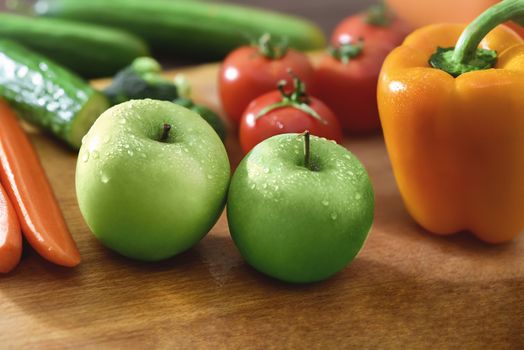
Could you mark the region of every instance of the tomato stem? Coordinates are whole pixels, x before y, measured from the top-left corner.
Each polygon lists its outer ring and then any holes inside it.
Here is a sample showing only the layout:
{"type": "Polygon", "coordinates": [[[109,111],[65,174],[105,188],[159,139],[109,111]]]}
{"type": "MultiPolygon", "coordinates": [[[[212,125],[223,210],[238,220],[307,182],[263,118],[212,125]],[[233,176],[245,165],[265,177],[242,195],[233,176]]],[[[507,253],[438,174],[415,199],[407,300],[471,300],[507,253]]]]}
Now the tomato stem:
{"type": "Polygon", "coordinates": [[[257,44],[259,51],[259,53],[267,58],[274,60],[279,59],[286,55],[289,46],[288,39],[285,37],[280,38],[278,41],[274,40],[270,33],[264,33],[259,39],[257,44]]]}
{"type": "Polygon", "coordinates": [[[365,22],[371,25],[385,27],[390,26],[391,23],[394,17],[393,14],[389,8],[383,0],[376,4],[368,8],[367,13],[366,12],[365,22]]]}
{"type": "Polygon", "coordinates": [[[328,53],[334,58],[344,64],[348,64],[350,61],[352,59],[359,56],[362,52],[364,48],[364,42],[362,38],[359,38],[358,42],[354,43],[341,44],[339,47],[334,47],[332,46],[328,47],[328,53]]]}
{"type": "Polygon", "coordinates": [[[326,122],[314,109],[309,106],[310,100],[305,88],[305,84],[290,70],[287,71],[293,78],[294,89],[288,93],[285,89],[287,83],[284,79],[278,83],[277,88],[280,92],[282,96],[282,100],[276,103],[267,106],[259,111],[255,119],[257,119],[276,109],[286,107],[290,107],[298,109],[323,123],[326,124],[326,122]]]}
{"type": "Polygon", "coordinates": [[[166,142],[170,135],[170,131],[173,125],[166,123],[163,124],[163,129],[161,137],[159,141],[162,142],[166,142]]]}
{"type": "Polygon", "coordinates": [[[307,130],[303,133],[304,137],[304,165],[307,169],[312,170],[310,167],[310,134],[309,130],[307,130]]]}

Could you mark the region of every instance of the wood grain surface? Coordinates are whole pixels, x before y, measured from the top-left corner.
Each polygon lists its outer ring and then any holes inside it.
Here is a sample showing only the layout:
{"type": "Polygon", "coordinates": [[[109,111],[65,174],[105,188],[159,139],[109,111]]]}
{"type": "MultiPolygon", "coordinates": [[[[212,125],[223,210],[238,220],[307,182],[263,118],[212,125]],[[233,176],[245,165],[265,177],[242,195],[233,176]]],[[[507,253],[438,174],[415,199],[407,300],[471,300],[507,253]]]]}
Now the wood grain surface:
{"type": "MultiPolygon", "coordinates": [[[[186,253],[162,263],[139,263],[119,256],[100,245],[86,226],[80,214],[75,197],[74,182],[76,155],[45,136],[33,133],[32,140],[39,153],[83,258],[81,265],[73,270],[47,264],[26,245],[22,262],[13,273],[0,278],[0,349],[30,348],[47,349],[63,348],[132,349],[158,348],[269,349],[276,348],[325,349],[353,348],[372,349],[524,349],[524,235],[509,244],[494,246],[483,244],[465,232],[447,239],[433,236],[416,225],[406,213],[396,188],[381,135],[346,140],[345,145],[360,158],[369,170],[376,192],[376,218],[369,239],[358,258],[342,272],[325,282],[307,285],[289,285],[264,277],[244,263],[230,238],[224,214],[208,236],[186,253]]],[[[215,83],[217,65],[209,65],[183,71],[194,87],[197,99],[218,108],[215,83]]],[[[233,136],[226,141],[232,163],[236,164],[240,158],[238,146],[233,136]]]]}

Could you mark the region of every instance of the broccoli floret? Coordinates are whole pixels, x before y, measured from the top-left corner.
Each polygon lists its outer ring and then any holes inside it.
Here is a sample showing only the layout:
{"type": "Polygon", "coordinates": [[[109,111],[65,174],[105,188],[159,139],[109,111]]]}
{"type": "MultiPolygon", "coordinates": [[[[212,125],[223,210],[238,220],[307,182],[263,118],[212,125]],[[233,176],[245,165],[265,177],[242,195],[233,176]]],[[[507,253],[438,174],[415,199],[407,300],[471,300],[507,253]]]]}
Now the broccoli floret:
{"type": "Polygon", "coordinates": [[[134,60],[132,64],[117,73],[114,78],[111,85],[103,91],[113,105],[127,101],[131,99],[143,99],[148,98],[162,100],[172,101],[178,97],[177,86],[171,81],[162,76],[162,69],[158,62],[152,58],[148,57],[141,57],[134,60]]]}
{"type": "Polygon", "coordinates": [[[162,68],[158,62],[152,58],[148,57],[141,57],[134,60],[132,64],[117,73],[113,79],[112,84],[103,91],[113,105],[118,104],[133,99],[143,99],[147,98],[170,101],[183,106],[197,113],[212,126],[223,142],[226,136],[226,128],[224,123],[217,114],[205,106],[196,104],[189,98],[190,92],[190,87],[186,79],[182,76],[178,76],[176,82],[167,79],[162,76],[162,68]]]}

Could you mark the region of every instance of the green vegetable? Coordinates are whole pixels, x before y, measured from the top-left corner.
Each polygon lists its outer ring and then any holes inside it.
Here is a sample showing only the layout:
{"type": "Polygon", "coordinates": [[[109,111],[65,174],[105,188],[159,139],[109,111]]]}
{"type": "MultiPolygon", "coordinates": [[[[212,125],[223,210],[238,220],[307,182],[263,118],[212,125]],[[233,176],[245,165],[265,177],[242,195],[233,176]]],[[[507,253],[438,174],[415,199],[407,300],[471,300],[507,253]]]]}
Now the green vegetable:
{"type": "Polygon", "coordinates": [[[9,102],[23,119],[47,131],[75,148],[79,148],[83,137],[100,114],[110,106],[106,98],[73,73],[50,60],[15,43],[7,40],[0,40],[0,96],[9,102]]]}
{"type": "Polygon", "coordinates": [[[322,49],[325,45],[325,39],[320,29],[314,24],[302,18],[254,8],[237,5],[196,1],[178,0],[169,2],[164,0],[91,0],[87,1],[71,0],[40,0],[37,12],[44,15],[107,25],[127,30],[142,37],[157,51],[175,53],[180,56],[215,58],[223,57],[234,48],[248,43],[249,39],[256,38],[267,32],[277,37],[287,37],[290,47],[303,50],[322,49]]]}
{"type": "Polygon", "coordinates": [[[206,120],[219,136],[223,142],[226,138],[227,134],[225,125],[221,118],[213,111],[205,106],[204,105],[196,104],[190,99],[186,98],[180,98],[173,101],[173,102],[189,109],[198,114],[205,120],[206,120]]]}
{"type": "Polygon", "coordinates": [[[217,114],[205,106],[194,103],[190,98],[190,87],[187,81],[184,77],[178,75],[176,83],[163,77],[162,72],[162,68],[158,62],[152,58],[148,57],[141,57],[134,60],[132,64],[121,71],[115,76],[110,86],[103,91],[110,101],[114,105],[133,99],[151,99],[171,101],[195,112],[210,124],[224,142],[226,135],[226,128],[223,122],[217,114]]]}
{"type": "Polygon", "coordinates": [[[120,30],[96,25],[51,18],[33,18],[4,13],[0,13],[0,38],[14,41],[43,55],[87,78],[111,75],[128,64],[137,57],[149,54],[147,46],[140,38],[120,30]]]}
{"type": "Polygon", "coordinates": [[[177,87],[172,81],[165,79],[162,75],[162,69],[158,62],[151,58],[147,57],[141,57],[134,60],[132,64],[117,73],[109,87],[104,90],[104,94],[108,97],[112,105],[115,105],[133,99],[143,99],[147,98],[171,101],[178,98],[177,87]]]}

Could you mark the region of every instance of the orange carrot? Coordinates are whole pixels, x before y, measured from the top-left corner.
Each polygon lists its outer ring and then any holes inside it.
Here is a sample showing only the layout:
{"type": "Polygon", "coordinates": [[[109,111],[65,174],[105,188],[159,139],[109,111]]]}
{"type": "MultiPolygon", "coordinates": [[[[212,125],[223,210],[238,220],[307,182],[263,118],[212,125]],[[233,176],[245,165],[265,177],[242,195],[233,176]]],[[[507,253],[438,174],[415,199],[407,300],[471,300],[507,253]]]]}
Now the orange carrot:
{"type": "Polygon", "coordinates": [[[80,256],[77,248],[71,236],[41,164],[27,136],[18,122],[17,118],[5,102],[0,101],[0,181],[3,185],[16,211],[24,235],[31,246],[44,258],[56,264],[70,267],[75,266],[80,262],[80,256]]]}
{"type": "Polygon", "coordinates": [[[8,273],[16,267],[20,260],[22,249],[22,241],[20,227],[15,211],[3,187],[0,184],[0,273],[8,273]]]}

